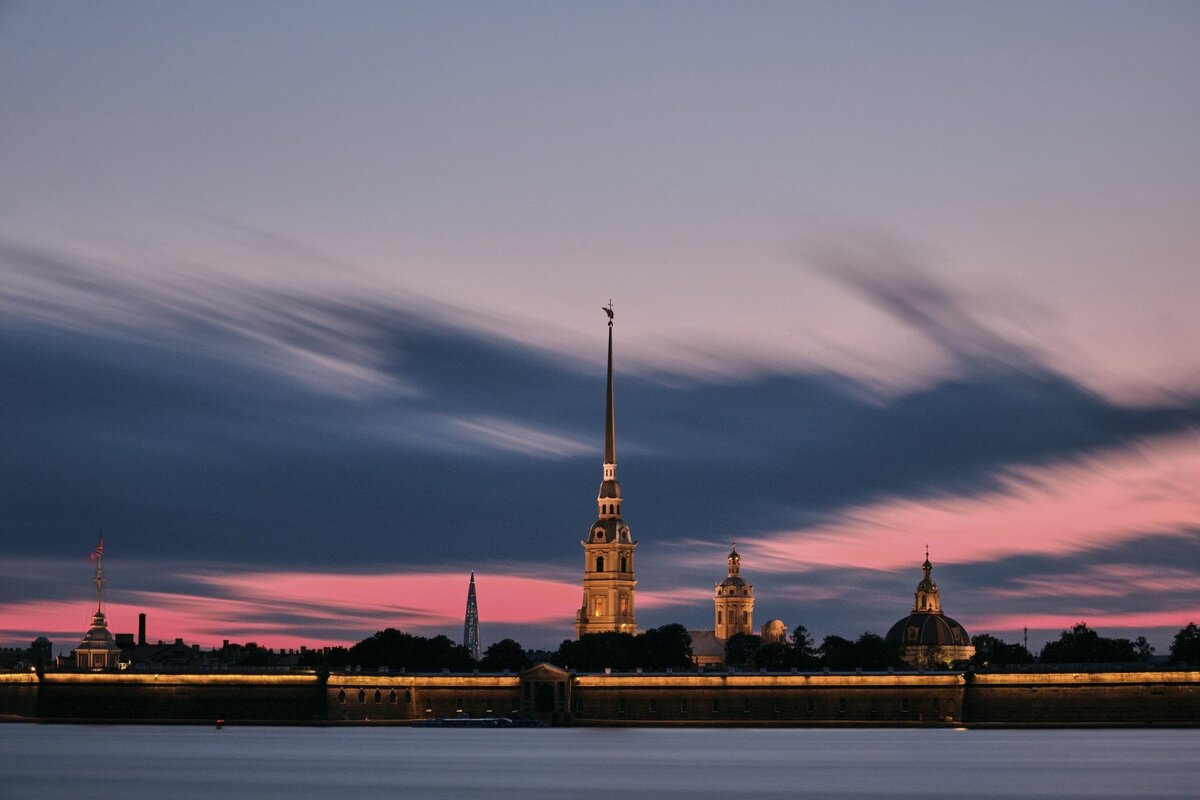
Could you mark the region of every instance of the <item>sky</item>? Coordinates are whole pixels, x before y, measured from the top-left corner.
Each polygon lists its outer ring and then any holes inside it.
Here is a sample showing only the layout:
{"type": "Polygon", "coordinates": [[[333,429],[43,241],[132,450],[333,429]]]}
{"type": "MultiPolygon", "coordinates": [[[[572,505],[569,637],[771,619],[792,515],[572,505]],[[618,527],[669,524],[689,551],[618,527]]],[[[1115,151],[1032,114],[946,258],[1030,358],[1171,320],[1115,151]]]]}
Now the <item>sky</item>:
{"type": "Polygon", "coordinates": [[[112,630],[132,631],[145,610],[150,640],[255,641],[275,648],[353,643],[384,627],[460,637],[469,572],[476,571],[482,638],[550,648],[571,635],[602,462],[606,302],[615,306],[617,452],[625,516],[637,541],[637,623],[712,627],[712,591],[735,541],[757,595],[756,624],[776,617],[820,636],[882,632],[909,611],[927,544],[946,612],[968,629],[1038,646],[1081,619],[1107,635],[1147,636],[1160,652],[1200,610],[1200,153],[1200,6],[1193,3],[109,3],[0,3],[0,643],[22,646],[42,634],[67,651],[86,629],[95,600],[89,552],[105,534],[106,609],[112,630]]]}

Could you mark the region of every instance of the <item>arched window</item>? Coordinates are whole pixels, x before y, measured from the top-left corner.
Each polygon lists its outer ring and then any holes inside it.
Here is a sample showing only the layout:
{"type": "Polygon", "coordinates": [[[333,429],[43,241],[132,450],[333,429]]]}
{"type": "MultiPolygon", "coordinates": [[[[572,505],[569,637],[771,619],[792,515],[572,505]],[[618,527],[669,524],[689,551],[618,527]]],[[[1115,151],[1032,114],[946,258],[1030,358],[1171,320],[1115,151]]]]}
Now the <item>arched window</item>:
{"type": "Polygon", "coordinates": [[[744,624],[749,622],[748,613],[748,611],[743,611],[742,620],[744,624]]]}
{"type": "Polygon", "coordinates": [[[717,613],[717,623],[721,625],[723,621],[722,616],[722,611],[718,610],[717,613]]]}
{"type": "Polygon", "coordinates": [[[376,704],[382,703],[382,694],[380,690],[376,690],[374,694],[374,700],[376,704]]]}
{"type": "Polygon", "coordinates": [[[628,571],[627,566],[627,559],[624,555],[620,559],[620,571],[624,572],[628,571]]]}
{"type": "Polygon", "coordinates": [[[389,698],[389,702],[392,704],[396,704],[398,701],[398,697],[396,692],[394,689],[390,691],[389,698]]]}
{"type": "Polygon", "coordinates": [[[360,689],[358,693],[358,700],[360,704],[366,702],[366,695],[365,690],[360,689]]]}
{"type": "Polygon", "coordinates": [[[338,697],[338,703],[346,703],[346,694],[344,690],[339,690],[338,697]]]}
{"type": "Polygon", "coordinates": [[[404,695],[404,699],[406,703],[410,703],[412,700],[412,694],[410,689],[406,689],[404,695]]]}
{"type": "Polygon", "coordinates": [[[604,572],[604,560],[603,556],[598,556],[596,560],[596,572],[604,572]]]}

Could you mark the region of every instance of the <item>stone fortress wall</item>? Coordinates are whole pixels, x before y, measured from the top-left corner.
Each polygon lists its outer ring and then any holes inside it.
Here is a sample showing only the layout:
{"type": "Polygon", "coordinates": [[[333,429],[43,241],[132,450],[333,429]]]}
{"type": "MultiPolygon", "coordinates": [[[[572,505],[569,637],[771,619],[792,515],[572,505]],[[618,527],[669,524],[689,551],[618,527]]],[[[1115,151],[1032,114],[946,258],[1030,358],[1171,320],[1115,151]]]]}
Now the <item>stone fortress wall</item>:
{"type": "Polygon", "coordinates": [[[845,673],[662,673],[578,674],[542,664],[520,674],[236,674],[22,673],[0,674],[0,720],[105,721],[318,724],[404,724],[429,717],[530,715],[552,724],[600,725],[745,726],[862,725],[1200,725],[1200,671],[1056,672],[963,673],[951,672],[845,673]]]}

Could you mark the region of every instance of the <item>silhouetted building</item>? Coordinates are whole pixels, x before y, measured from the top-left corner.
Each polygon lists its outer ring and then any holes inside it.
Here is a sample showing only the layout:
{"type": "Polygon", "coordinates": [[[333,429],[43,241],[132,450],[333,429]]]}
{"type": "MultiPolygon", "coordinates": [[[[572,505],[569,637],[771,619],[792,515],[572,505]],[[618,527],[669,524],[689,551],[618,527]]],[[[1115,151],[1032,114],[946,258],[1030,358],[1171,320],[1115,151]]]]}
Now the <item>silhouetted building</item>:
{"type": "Polygon", "coordinates": [[[463,644],[473,659],[480,660],[479,621],[474,573],[472,570],[470,577],[466,606],[464,625],[463,644]]]}
{"type": "Polygon", "coordinates": [[[914,594],[914,604],[912,613],[894,624],[886,635],[887,641],[900,643],[903,648],[903,658],[906,663],[918,667],[938,667],[969,659],[975,652],[968,633],[963,626],[943,613],[938,587],[931,579],[932,566],[926,549],[926,558],[922,566],[924,575],[914,594]]]}
{"type": "Polygon", "coordinates": [[[614,400],[613,390],[612,309],[611,304],[605,309],[608,314],[608,360],[604,457],[602,481],[598,495],[598,518],[589,531],[587,540],[581,542],[585,552],[585,568],[583,582],[583,603],[577,613],[576,626],[577,637],[586,633],[614,632],[636,633],[634,598],[635,589],[634,552],[638,543],[631,539],[629,527],[622,519],[622,494],[616,475],[614,400]]]}

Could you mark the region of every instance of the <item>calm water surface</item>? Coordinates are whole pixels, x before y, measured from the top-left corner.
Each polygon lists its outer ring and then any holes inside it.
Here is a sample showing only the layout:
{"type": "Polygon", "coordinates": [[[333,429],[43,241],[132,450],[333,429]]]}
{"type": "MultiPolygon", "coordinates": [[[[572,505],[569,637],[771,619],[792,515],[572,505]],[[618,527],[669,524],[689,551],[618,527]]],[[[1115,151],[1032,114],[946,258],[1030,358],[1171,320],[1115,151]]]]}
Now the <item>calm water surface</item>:
{"type": "Polygon", "coordinates": [[[173,800],[275,798],[332,800],[338,798],[550,798],[572,800],[621,797],[830,798],[1195,798],[1200,797],[1200,730],[1015,731],[770,729],[766,730],[566,729],[490,730],[199,727],[0,724],[0,797],[4,800],[169,798],[173,800]]]}

